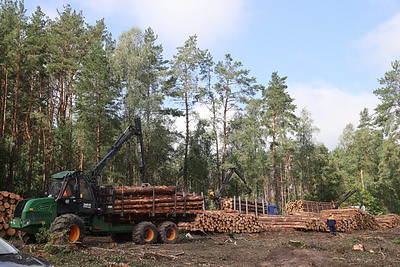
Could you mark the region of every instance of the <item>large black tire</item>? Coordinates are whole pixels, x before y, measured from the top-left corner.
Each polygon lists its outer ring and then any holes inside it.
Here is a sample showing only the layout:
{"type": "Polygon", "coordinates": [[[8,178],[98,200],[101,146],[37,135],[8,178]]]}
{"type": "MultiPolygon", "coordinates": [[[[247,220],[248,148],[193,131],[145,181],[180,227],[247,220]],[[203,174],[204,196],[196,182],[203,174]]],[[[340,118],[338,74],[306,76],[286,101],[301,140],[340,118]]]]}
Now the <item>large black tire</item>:
{"type": "Polygon", "coordinates": [[[174,244],[178,242],[179,232],[178,228],[176,224],[170,221],[165,221],[158,226],[158,238],[159,242],[169,244],[174,244]]]}
{"type": "Polygon", "coordinates": [[[152,244],[156,242],[157,240],[158,232],[154,224],[150,222],[144,221],[139,223],[135,226],[132,234],[132,238],[135,243],[143,245],[144,244],[152,244]]]}
{"type": "Polygon", "coordinates": [[[18,231],[18,235],[20,239],[24,244],[29,245],[27,244],[32,244],[36,243],[36,240],[35,235],[25,232],[21,231],[18,231]]]}
{"type": "Polygon", "coordinates": [[[65,231],[66,231],[67,237],[70,242],[82,242],[85,236],[85,228],[84,223],[81,218],[74,214],[63,214],[55,219],[53,223],[51,224],[50,229],[49,228],[51,234],[59,233],[65,231]]]}
{"type": "Polygon", "coordinates": [[[123,233],[112,233],[111,236],[112,241],[118,243],[123,242],[132,241],[132,236],[131,234],[123,233]]]}

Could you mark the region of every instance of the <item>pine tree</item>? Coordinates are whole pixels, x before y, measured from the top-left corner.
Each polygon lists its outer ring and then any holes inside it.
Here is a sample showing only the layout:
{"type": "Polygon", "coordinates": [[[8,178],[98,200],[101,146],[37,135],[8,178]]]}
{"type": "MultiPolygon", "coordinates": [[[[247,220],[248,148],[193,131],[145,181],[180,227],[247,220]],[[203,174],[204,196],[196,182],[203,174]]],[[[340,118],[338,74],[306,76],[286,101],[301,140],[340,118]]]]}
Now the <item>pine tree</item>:
{"type": "Polygon", "coordinates": [[[273,72],[268,87],[262,90],[262,96],[263,124],[266,129],[266,136],[269,138],[271,155],[271,179],[266,182],[267,184],[271,182],[273,187],[275,204],[279,206],[283,204],[283,199],[287,177],[285,172],[290,164],[291,158],[289,147],[289,135],[294,133],[297,121],[297,119],[294,113],[296,106],[292,103],[293,100],[286,91],[287,87],[286,82],[287,77],[279,77],[277,72],[273,72]]]}
{"type": "Polygon", "coordinates": [[[183,168],[183,187],[186,192],[188,189],[188,158],[190,138],[190,128],[189,124],[190,120],[190,115],[194,105],[205,93],[204,87],[200,86],[199,82],[201,79],[206,77],[202,75],[204,68],[209,65],[204,60],[207,55],[207,51],[202,50],[197,47],[197,36],[190,36],[188,40],[186,40],[183,46],[177,48],[177,53],[174,57],[171,63],[171,74],[172,78],[175,82],[173,91],[175,96],[178,100],[183,101],[185,117],[185,132],[183,168]]]}
{"type": "MultiPolygon", "coordinates": [[[[249,97],[254,96],[259,87],[255,84],[256,80],[254,77],[248,77],[250,71],[242,68],[242,62],[234,61],[233,60],[230,54],[225,54],[225,61],[220,61],[216,64],[215,71],[217,82],[214,89],[215,93],[215,102],[217,109],[221,110],[222,115],[220,119],[222,126],[222,150],[221,163],[218,162],[218,166],[223,166],[225,163],[227,155],[228,143],[228,131],[227,127],[229,122],[229,114],[241,108],[239,106],[249,100],[249,97]]],[[[221,174],[221,182],[225,172],[222,169],[221,174]]]]}

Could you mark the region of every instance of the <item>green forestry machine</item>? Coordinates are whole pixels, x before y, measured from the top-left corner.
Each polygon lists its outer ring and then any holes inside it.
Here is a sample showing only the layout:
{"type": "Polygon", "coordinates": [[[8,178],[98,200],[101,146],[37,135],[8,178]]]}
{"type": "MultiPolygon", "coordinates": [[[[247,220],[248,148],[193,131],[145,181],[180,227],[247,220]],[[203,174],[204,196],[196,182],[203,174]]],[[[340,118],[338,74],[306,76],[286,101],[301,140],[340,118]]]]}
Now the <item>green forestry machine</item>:
{"type": "Polygon", "coordinates": [[[112,186],[105,187],[101,185],[101,171],[109,161],[133,135],[137,136],[141,157],[141,179],[144,184],[143,142],[140,119],[135,119],[135,125],[130,125],[119,137],[105,157],[97,163],[90,173],[85,174],[81,171],[65,171],[54,174],[46,197],[26,199],[19,201],[14,212],[14,218],[10,220],[10,227],[19,230],[19,236],[25,244],[36,242],[36,235],[42,227],[49,229],[50,233],[60,233],[65,231],[70,242],[81,242],[86,234],[100,235],[109,234],[114,241],[124,241],[131,240],[139,244],[154,243],[158,241],[165,243],[176,243],[178,239],[178,229],[175,222],[180,218],[166,215],[155,217],[148,214],[134,214],[125,215],[121,212],[114,212],[114,205],[118,199],[112,186]]]}

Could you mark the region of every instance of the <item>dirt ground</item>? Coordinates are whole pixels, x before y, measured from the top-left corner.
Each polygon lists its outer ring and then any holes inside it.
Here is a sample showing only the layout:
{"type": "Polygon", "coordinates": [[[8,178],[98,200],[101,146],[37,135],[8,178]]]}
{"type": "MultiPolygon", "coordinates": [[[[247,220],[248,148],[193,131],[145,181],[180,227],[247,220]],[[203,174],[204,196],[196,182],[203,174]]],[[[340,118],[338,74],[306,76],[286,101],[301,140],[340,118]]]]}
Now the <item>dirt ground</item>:
{"type": "Polygon", "coordinates": [[[235,234],[231,236],[224,234],[202,233],[181,233],[181,238],[178,244],[169,245],[165,244],[145,245],[136,245],[130,242],[120,243],[113,243],[109,237],[86,237],[82,244],[71,249],[53,250],[45,249],[44,245],[21,245],[19,249],[46,259],[58,266],[121,266],[125,267],[130,266],[400,266],[400,228],[393,228],[383,230],[347,232],[332,236],[327,233],[292,231],[274,231],[252,234],[235,234]],[[362,250],[354,250],[355,246],[362,250]]]}

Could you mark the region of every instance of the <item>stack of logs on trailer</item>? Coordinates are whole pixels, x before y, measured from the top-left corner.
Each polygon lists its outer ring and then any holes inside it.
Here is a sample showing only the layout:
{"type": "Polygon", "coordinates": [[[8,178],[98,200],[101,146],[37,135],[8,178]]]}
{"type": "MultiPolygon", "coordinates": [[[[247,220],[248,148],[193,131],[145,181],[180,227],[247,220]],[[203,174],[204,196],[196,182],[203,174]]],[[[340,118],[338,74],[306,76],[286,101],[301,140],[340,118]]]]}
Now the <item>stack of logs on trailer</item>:
{"type": "Polygon", "coordinates": [[[119,215],[118,216],[121,220],[134,221],[139,218],[146,217],[157,219],[158,216],[162,216],[164,219],[166,215],[172,217],[190,217],[190,215],[194,215],[203,210],[203,197],[187,193],[178,192],[176,186],[150,186],[146,187],[132,186],[105,186],[107,187],[102,187],[101,200],[102,205],[106,213],[119,215]]]}
{"type": "Polygon", "coordinates": [[[15,235],[16,234],[16,230],[9,227],[8,221],[12,218],[16,205],[17,202],[23,198],[16,194],[6,191],[0,191],[0,237],[11,236],[15,235]]]}

